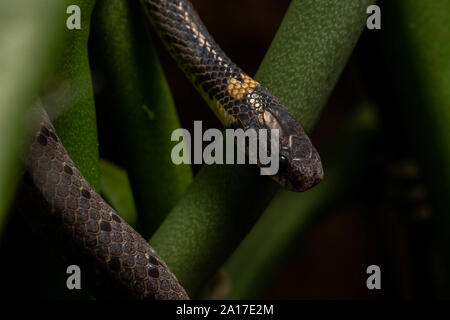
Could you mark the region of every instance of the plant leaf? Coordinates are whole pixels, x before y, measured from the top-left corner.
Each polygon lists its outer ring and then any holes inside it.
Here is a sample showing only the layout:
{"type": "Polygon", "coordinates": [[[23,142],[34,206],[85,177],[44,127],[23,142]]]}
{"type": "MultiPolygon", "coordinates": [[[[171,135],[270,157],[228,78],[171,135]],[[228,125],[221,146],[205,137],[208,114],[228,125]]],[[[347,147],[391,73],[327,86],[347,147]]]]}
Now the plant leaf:
{"type": "Polygon", "coordinates": [[[100,111],[108,114],[108,118],[117,130],[122,158],[125,160],[140,220],[140,232],[147,238],[153,233],[186,190],[192,179],[191,169],[189,165],[174,166],[170,157],[173,144],[170,138],[172,131],[180,127],[175,108],[168,85],[143,21],[138,2],[122,0],[116,1],[101,0],[98,4],[95,12],[94,27],[95,31],[93,55],[107,82],[105,89],[108,93],[106,101],[102,103],[108,107],[100,111]]]}
{"type": "Polygon", "coordinates": [[[100,184],[102,196],[120,215],[126,222],[132,226],[136,226],[137,215],[133,197],[127,174],[125,171],[107,160],[101,159],[100,162],[100,184]]]}
{"type": "Polygon", "coordinates": [[[20,160],[18,156],[24,144],[25,128],[28,119],[27,111],[36,100],[39,87],[49,67],[51,59],[55,53],[56,45],[61,35],[64,16],[65,12],[64,1],[54,0],[44,0],[36,1],[18,0],[16,1],[1,1],[0,6],[0,132],[0,233],[2,228],[9,205],[17,184],[20,160]]]}
{"type": "Polygon", "coordinates": [[[99,171],[98,164],[99,160],[95,106],[88,54],[88,43],[91,15],[95,2],[91,0],[75,0],[70,3],[79,6],[81,13],[81,30],[70,30],[64,26],[64,41],[61,45],[58,58],[55,62],[54,70],[47,80],[45,93],[43,101],[45,107],[65,148],[77,167],[93,188],[98,190],[99,178],[99,171]]]}

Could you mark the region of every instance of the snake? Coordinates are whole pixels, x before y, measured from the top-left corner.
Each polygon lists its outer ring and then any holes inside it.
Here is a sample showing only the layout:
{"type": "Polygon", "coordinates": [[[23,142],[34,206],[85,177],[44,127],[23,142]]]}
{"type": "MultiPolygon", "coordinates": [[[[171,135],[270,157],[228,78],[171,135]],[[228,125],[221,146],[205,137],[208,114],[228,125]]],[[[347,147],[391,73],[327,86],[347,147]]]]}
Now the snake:
{"type": "MultiPolygon", "coordinates": [[[[26,159],[26,170],[29,183],[45,211],[44,220],[52,221],[56,228],[95,268],[125,296],[138,299],[179,300],[190,299],[185,290],[163,260],[140,234],[124,221],[116,211],[94,190],[71,160],[47,114],[43,108],[37,107],[38,115],[26,159]]],[[[143,8],[151,24],[176,62],[226,128],[256,129],[279,129],[280,170],[273,178],[284,187],[297,191],[304,191],[319,183],[323,176],[320,156],[302,127],[284,104],[266,88],[246,74],[226,56],[210,35],[189,0],[141,0],[143,8]]]]}
{"type": "Polygon", "coordinates": [[[33,189],[28,193],[40,199],[46,214],[41,217],[43,224],[54,225],[55,232],[60,234],[85,256],[86,260],[110,281],[114,282],[114,289],[121,293],[116,297],[133,298],[143,300],[185,300],[189,298],[185,290],[163,260],[140,234],[121,218],[119,214],[93,189],[74,164],[60,140],[47,114],[44,109],[37,107],[37,128],[34,132],[26,160],[28,178],[33,189]]]}
{"type": "Polygon", "coordinates": [[[227,128],[239,128],[245,130],[253,129],[257,132],[262,129],[279,131],[279,169],[276,175],[271,176],[281,185],[295,191],[305,191],[319,183],[323,178],[323,170],[319,154],[302,127],[286,106],[265,87],[253,79],[232,62],[211,36],[197,14],[191,2],[187,0],[141,0],[151,24],[180,68],[198,91],[221,122],[227,128]]]}

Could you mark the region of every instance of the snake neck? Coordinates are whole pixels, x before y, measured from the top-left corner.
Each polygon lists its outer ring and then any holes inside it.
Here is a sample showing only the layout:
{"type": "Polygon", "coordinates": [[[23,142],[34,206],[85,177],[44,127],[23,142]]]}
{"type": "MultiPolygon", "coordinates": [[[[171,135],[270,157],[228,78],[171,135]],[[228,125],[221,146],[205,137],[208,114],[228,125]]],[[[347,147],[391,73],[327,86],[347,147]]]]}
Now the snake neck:
{"type": "MultiPolygon", "coordinates": [[[[201,21],[191,4],[188,0],[142,0],[152,23],[157,32],[180,67],[198,90],[222,123],[227,128],[255,129],[257,132],[261,129],[278,130],[279,134],[279,149],[284,169],[279,171],[274,178],[282,185],[297,191],[303,191],[310,188],[322,179],[323,172],[319,156],[303,129],[286,107],[264,87],[247,75],[229,59],[215,42],[201,21]]],[[[268,143],[267,137],[262,143],[268,143]]]]}
{"type": "MultiPolygon", "coordinates": [[[[258,107],[258,103],[251,105],[252,94],[260,88],[260,84],[244,73],[236,64],[231,61],[217,44],[209,33],[189,1],[181,0],[145,0],[144,4],[153,26],[172,56],[191,82],[196,88],[225,127],[236,127],[246,129],[255,126],[258,107]]],[[[253,98],[252,102],[258,100],[253,98]]]]}

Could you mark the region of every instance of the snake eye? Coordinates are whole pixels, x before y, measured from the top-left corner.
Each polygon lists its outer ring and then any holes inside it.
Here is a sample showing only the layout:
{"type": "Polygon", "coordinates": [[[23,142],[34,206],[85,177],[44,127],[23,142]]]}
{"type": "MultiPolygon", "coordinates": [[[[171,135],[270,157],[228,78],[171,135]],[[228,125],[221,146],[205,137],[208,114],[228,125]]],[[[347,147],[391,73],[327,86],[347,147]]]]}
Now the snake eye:
{"type": "Polygon", "coordinates": [[[282,171],[283,170],[286,168],[287,168],[289,161],[287,156],[283,154],[280,154],[279,161],[279,167],[282,171]]]}

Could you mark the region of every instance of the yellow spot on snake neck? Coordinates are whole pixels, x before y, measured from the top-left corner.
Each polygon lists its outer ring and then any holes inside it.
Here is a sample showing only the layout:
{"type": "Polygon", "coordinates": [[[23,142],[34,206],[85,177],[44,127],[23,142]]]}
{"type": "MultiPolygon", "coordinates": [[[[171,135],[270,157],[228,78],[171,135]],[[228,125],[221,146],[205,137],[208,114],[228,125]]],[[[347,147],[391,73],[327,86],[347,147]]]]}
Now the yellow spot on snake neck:
{"type": "Polygon", "coordinates": [[[255,88],[259,86],[260,84],[248,76],[244,74],[240,74],[243,80],[243,82],[240,81],[235,78],[231,78],[228,83],[227,90],[228,88],[228,93],[234,98],[238,100],[242,99],[247,94],[252,92],[255,88]]]}

